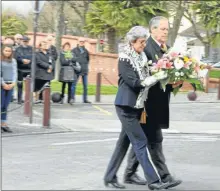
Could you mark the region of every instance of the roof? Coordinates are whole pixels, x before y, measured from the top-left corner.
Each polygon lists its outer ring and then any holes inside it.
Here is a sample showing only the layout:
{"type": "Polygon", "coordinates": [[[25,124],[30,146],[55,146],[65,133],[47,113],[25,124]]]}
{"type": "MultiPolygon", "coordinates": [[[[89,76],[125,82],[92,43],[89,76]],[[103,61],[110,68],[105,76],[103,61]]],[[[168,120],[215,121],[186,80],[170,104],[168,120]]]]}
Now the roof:
{"type": "Polygon", "coordinates": [[[195,39],[191,40],[187,42],[187,46],[204,46],[199,39],[195,39]]]}
{"type": "MultiPolygon", "coordinates": [[[[191,37],[196,37],[194,33],[194,30],[192,25],[191,27],[190,27],[187,29],[179,33],[180,36],[191,37]]],[[[196,27],[200,34],[203,33],[205,34],[206,33],[206,29],[202,26],[202,24],[198,22],[197,24],[196,22],[196,27]]]]}

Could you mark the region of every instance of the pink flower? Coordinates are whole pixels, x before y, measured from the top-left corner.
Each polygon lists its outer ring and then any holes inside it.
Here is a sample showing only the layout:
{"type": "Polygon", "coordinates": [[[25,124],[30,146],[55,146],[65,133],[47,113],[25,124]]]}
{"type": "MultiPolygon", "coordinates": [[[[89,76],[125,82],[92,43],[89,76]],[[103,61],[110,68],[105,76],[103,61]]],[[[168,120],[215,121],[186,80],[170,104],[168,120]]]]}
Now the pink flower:
{"type": "Polygon", "coordinates": [[[184,63],[184,68],[189,69],[189,63],[184,63]]]}
{"type": "Polygon", "coordinates": [[[172,62],[168,62],[166,65],[167,70],[168,69],[171,69],[173,64],[172,62]]]}
{"type": "Polygon", "coordinates": [[[158,60],[157,64],[154,66],[158,69],[164,68],[163,67],[163,63],[164,65],[163,60],[164,59],[159,59],[161,60],[158,60]]]}
{"type": "Polygon", "coordinates": [[[171,52],[170,56],[171,54],[171,57],[177,57],[178,55],[179,54],[175,52],[171,52]]]}
{"type": "Polygon", "coordinates": [[[197,73],[200,71],[200,68],[197,64],[194,69],[197,73]]]}

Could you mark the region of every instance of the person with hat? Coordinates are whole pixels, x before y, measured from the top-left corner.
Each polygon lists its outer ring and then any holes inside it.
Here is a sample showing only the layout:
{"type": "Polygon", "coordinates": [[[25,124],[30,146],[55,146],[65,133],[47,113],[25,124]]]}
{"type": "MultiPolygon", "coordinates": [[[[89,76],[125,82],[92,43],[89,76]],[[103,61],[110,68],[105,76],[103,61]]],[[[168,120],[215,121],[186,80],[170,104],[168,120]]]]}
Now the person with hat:
{"type": "Polygon", "coordinates": [[[32,46],[29,45],[29,42],[30,38],[26,36],[24,36],[21,38],[22,44],[16,49],[15,54],[15,59],[17,60],[18,72],[17,90],[17,98],[18,104],[22,104],[23,101],[22,100],[23,82],[23,78],[27,77],[31,72],[32,54],[32,46]]]}
{"type": "Polygon", "coordinates": [[[76,61],[80,64],[81,68],[80,74],[79,72],[77,75],[77,79],[74,81],[71,89],[72,99],[75,100],[75,91],[77,82],[80,76],[82,77],[83,87],[84,91],[83,96],[83,103],[90,103],[92,102],[88,101],[87,96],[88,78],[88,73],[89,57],[89,53],[87,49],[86,49],[84,45],[85,43],[85,39],[83,38],[79,38],[78,43],[79,43],[77,47],[72,50],[73,54],[75,55],[77,60],[76,61]]]}

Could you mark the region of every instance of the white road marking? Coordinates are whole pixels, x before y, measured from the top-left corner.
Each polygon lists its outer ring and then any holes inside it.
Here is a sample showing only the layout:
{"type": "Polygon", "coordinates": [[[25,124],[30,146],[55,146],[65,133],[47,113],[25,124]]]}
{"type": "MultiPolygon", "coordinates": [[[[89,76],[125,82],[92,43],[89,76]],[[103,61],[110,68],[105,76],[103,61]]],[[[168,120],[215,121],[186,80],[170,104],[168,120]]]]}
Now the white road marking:
{"type": "Polygon", "coordinates": [[[175,140],[188,142],[192,141],[190,142],[214,142],[220,140],[220,137],[213,135],[214,136],[206,135],[208,136],[204,135],[184,135],[172,136],[167,135],[163,137],[165,137],[165,141],[166,139],[169,140],[175,140]]]}
{"type": "Polygon", "coordinates": [[[117,140],[119,138],[109,138],[107,139],[102,139],[94,140],[80,141],[70,142],[56,143],[51,144],[51,146],[55,146],[70,145],[75,145],[79,144],[92,143],[104,142],[113,141],[117,140]]]}

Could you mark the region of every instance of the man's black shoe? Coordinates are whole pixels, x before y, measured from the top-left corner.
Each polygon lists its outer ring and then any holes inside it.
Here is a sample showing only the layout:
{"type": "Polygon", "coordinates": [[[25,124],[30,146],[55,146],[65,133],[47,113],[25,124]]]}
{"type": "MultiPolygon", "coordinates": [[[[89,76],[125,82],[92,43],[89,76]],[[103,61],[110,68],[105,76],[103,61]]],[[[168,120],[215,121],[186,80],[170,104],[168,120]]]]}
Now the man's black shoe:
{"type": "Polygon", "coordinates": [[[176,179],[170,175],[168,175],[164,178],[162,178],[162,182],[167,183],[168,183],[171,185],[167,188],[172,188],[177,186],[182,183],[182,180],[176,179]]]}
{"type": "Polygon", "coordinates": [[[16,103],[20,104],[24,103],[24,100],[20,100],[16,103]]]}
{"type": "Polygon", "coordinates": [[[1,127],[4,132],[12,133],[12,130],[8,127],[3,126],[1,127]]]}
{"type": "Polygon", "coordinates": [[[85,99],[84,103],[92,103],[90,101],[86,100],[85,99]]]}
{"type": "Polygon", "coordinates": [[[104,185],[107,187],[111,187],[119,189],[125,189],[125,186],[119,183],[117,182],[119,181],[113,181],[107,182],[109,181],[104,181],[104,185]]]}
{"type": "Polygon", "coordinates": [[[135,173],[136,174],[134,174],[131,176],[127,176],[124,178],[124,182],[128,184],[144,185],[148,184],[146,183],[148,182],[144,180],[135,173]]]}

